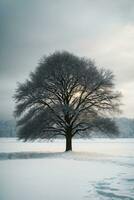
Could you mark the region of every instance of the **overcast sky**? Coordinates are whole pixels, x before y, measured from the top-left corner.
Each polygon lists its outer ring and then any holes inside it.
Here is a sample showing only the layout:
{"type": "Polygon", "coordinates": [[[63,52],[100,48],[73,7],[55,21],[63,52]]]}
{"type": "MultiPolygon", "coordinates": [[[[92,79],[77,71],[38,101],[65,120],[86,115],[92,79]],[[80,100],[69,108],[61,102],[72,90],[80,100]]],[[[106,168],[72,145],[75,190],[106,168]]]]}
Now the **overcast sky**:
{"type": "Polygon", "coordinates": [[[99,67],[110,69],[114,72],[115,76],[116,88],[123,93],[122,103],[125,104],[122,106],[123,112],[122,116],[130,117],[134,117],[134,37],[134,0],[0,0],[0,118],[7,118],[11,117],[14,109],[14,103],[12,97],[15,91],[17,81],[18,82],[22,82],[28,77],[30,72],[34,70],[38,63],[38,62],[43,55],[48,55],[56,50],[66,50],[80,56],[85,56],[94,60],[99,67]]]}

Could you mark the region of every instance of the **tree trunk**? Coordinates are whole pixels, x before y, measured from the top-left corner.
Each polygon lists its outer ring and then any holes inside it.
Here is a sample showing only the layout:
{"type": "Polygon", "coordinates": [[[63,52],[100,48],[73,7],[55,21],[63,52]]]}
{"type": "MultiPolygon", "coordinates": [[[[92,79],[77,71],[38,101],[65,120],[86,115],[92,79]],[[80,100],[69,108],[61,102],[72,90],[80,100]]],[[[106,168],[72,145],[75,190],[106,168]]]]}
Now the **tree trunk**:
{"type": "Polygon", "coordinates": [[[70,136],[66,136],[66,151],[72,151],[72,137],[70,136]]]}

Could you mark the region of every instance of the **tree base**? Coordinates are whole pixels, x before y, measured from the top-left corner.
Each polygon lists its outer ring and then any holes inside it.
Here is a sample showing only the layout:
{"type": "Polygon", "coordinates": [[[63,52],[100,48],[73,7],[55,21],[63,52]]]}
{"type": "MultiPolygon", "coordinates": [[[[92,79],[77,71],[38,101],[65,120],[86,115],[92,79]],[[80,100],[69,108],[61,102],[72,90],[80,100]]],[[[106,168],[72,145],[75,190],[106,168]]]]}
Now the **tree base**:
{"type": "Polygon", "coordinates": [[[65,152],[71,152],[73,150],[71,149],[66,149],[65,152]]]}

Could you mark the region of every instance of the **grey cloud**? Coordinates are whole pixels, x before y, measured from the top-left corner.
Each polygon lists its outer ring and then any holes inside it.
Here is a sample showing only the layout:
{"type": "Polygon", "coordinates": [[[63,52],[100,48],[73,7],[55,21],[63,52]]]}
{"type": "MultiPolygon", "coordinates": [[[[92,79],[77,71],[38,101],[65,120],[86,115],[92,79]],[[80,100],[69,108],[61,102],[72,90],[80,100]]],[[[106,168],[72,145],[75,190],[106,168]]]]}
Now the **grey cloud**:
{"type": "MultiPolygon", "coordinates": [[[[64,1],[66,0],[25,0],[21,1],[15,0],[0,0],[0,25],[1,23],[0,33],[0,92],[4,88],[6,92],[0,94],[6,97],[7,101],[6,103],[10,102],[11,109],[7,108],[5,112],[11,113],[14,105],[11,97],[16,86],[17,81],[23,81],[27,78],[29,73],[34,70],[38,62],[42,55],[51,53],[56,50],[68,50],[80,56],[85,56],[94,58],[99,65],[108,67],[115,72],[115,74],[118,80],[118,84],[128,82],[133,79],[132,72],[133,74],[133,68],[134,60],[129,58],[128,54],[123,55],[124,47],[121,49],[116,47],[116,45],[111,47],[111,43],[116,44],[116,32],[118,35],[118,28],[120,35],[127,25],[134,26],[134,1],[132,0],[74,0],[64,1]],[[110,47],[111,49],[108,53],[107,49],[110,47]]],[[[132,48],[131,40],[127,40],[127,35],[121,39],[126,41],[132,48]]],[[[0,107],[3,107],[5,101],[1,101],[0,107]]],[[[1,109],[1,114],[5,111],[1,109]]],[[[132,49],[130,53],[132,55],[132,49]]]]}

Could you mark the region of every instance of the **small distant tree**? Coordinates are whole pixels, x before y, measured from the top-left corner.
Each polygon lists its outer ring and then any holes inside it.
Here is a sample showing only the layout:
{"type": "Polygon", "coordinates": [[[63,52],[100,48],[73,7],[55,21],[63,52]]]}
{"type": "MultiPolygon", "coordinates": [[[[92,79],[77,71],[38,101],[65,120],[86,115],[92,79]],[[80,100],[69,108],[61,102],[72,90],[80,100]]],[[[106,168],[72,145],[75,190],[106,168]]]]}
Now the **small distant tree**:
{"type": "Polygon", "coordinates": [[[106,117],[108,113],[119,112],[119,105],[120,93],[113,91],[114,84],[113,83],[113,75],[111,71],[103,69],[97,68],[95,64],[90,59],[80,58],[67,52],[55,52],[55,53],[44,58],[42,60],[39,64],[34,73],[31,73],[29,80],[26,80],[24,84],[19,84],[14,97],[15,97],[16,104],[15,115],[18,119],[17,126],[18,124],[18,135],[20,139],[29,140],[33,140],[39,138],[54,138],[58,136],[64,136],[66,139],[66,151],[72,150],[72,138],[77,134],[81,136],[81,137],[93,130],[97,130],[99,129],[104,131],[113,133],[117,132],[117,128],[113,120],[106,117]]]}

